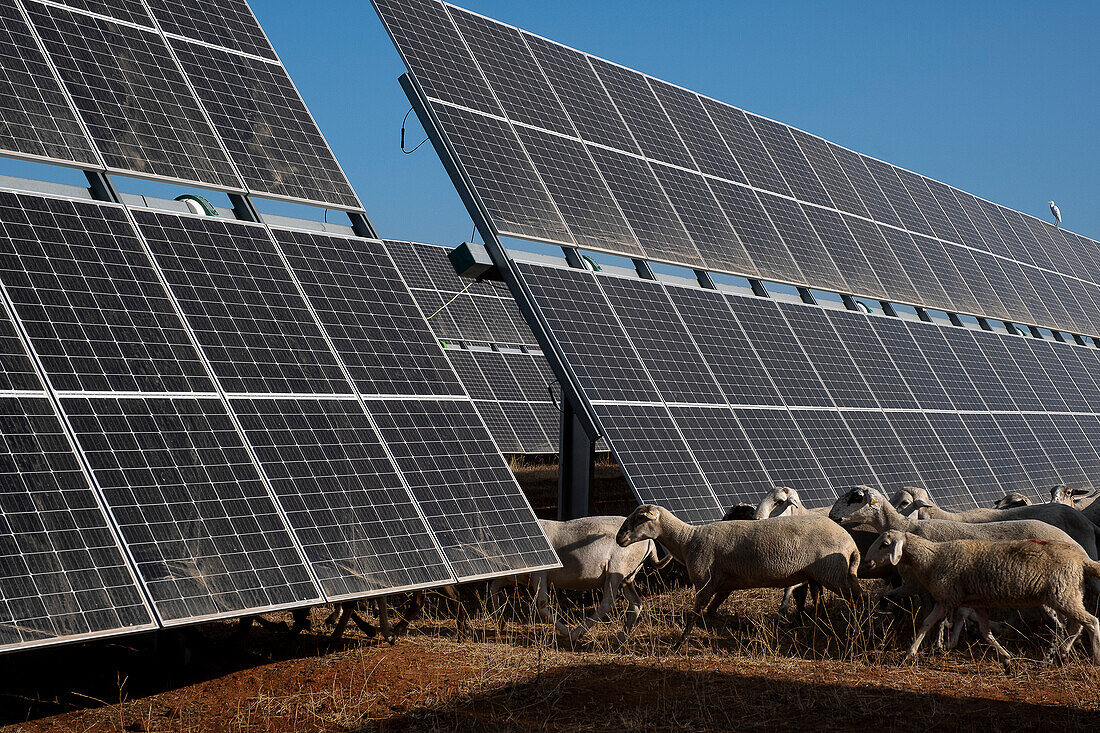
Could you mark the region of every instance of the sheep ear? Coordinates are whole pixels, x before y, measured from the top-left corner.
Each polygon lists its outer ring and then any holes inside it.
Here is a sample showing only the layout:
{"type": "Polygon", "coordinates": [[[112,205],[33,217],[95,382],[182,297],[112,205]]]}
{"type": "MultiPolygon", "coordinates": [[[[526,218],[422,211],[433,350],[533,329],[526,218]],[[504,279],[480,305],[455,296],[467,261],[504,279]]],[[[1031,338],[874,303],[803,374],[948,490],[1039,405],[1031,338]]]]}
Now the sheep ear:
{"type": "Polygon", "coordinates": [[[644,518],[651,520],[656,520],[658,517],[658,512],[654,509],[647,509],[643,514],[644,518]]]}
{"type": "Polygon", "coordinates": [[[901,559],[904,546],[904,538],[900,537],[894,540],[891,550],[889,560],[892,565],[898,565],[901,559]]]}

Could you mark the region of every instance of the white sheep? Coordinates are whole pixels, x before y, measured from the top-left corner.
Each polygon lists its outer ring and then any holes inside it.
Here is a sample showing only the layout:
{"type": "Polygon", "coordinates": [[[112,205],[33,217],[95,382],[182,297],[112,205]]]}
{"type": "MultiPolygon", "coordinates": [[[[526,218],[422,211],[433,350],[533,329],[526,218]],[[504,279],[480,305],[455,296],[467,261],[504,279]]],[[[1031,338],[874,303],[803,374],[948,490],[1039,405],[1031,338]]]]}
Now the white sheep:
{"type": "Polygon", "coordinates": [[[784,517],[747,521],[725,521],[697,526],[688,525],[662,506],[642,505],[626,518],[617,535],[618,544],[625,547],[634,543],[656,540],[684,565],[696,590],[696,596],[692,612],[688,615],[683,632],[673,649],[679,648],[703,613],[713,614],[733,590],[765,587],[785,588],[811,580],[848,599],[861,598],[862,592],[856,574],[860,561],[860,554],[851,536],[836,523],[825,517],[784,517]]]}
{"type": "MultiPolygon", "coordinates": [[[[1071,634],[1059,651],[1068,652],[1084,627],[1089,633],[1093,661],[1100,664],[1100,621],[1086,610],[1083,600],[1085,582],[1090,579],[1100,579],[1100,564],[1090,559],[1076,543],[1023,540],[1002,541],[964,540],[933,542],[912,533],[890,530],[882,535],[869,550],[867,560],[873,567],[886,563],[906,566],[935,599],[936,605],[925,619],[906,655],[906,661],[914,658],[924,638],[932,627],[961,607],[974,609],[983,638],[993,646],[1007,668],[1011,656],[991,635],[986,609],[1050,607],[1069,621],[1071,634]]],[[[1056,640],[1047,655],[1048,661],[1059,649],[1056,640]]]]}
{"type": "Polygon", "coordinates": [[[755,514],[756,519],[784,516],[812,514],[825,515],[828,511],[824,508],[809,509],[805,506],[796,490],[788,487],[775,487],[765,495],[757,507],[755,514]]]}
{"type": "Polygon", "coordinates": [[[910,489],[914,499],[909,508],[916,508],[921,519],[941,519],[973,523],[1000,522],[1013,520],[1030,519],[1038,520],[1057,527],[1065,532],[1086,551],[1090,558],[1097,559],[1097,538],[1100,528],[1083,513],[1071,507],[1055,503],[1037,504],[1001,510],[993,508],[976,508],[958,512],[947,511],[936,506],[927,492],[917,489],[910,489]]]}
{"type": "Polygon", "coordinates": [[[639,619],[642,603],[633,583],[643,564],[647,563],[655,568],[663,567],[670,559],[659,560],[655,543],[649,542],[630,547],[619,546],[616,542],[616,534],[626,518],[619,516],[596,516],[565,521],[539,520],[562,564],[561,568],[495,578],[491,584],[488,593],[490,608],[495,608],[497,596],[505,586],[517,584],[529,585],[534,594],[534,604],[540,615],[555,627],[558,633],[572,641],[581,638],[593,623],[605,620],[610,613],[619,592],[627,599],[628,605],[623,627],[617,638],[622,642],[639,619]],[[579,591],[602,589],[601,599],[594,616],[585,618],[574,630],[561,622],[549,605],[549,587],[579,591]]]}

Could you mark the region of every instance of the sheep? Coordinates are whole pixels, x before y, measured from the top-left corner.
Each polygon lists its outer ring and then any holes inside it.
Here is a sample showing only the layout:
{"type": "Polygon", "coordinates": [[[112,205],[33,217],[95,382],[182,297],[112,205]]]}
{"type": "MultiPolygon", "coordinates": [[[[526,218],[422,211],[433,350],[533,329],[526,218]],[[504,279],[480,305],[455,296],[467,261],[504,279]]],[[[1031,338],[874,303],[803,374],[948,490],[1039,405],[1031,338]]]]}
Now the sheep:
{"type": "Polygon", "coordinates": [[[629,548],[615,543],[616,534],[625,519],[621,516],[598,516],[564,521],[540,520],[540,524],[551,542],[562,564],[561,568],[495,578],[491,584],[488,593],[490,608],[494,608],[497,596],[505,586],[526,583],[535,594],[534,603],[540,614],[571,642],[580,639],[593,623],[604,620],[609,614],[620,590],[629,603],[622,630],[616,637],[619,642],[624,641],[639,618],[642,603],[633,583],[643,564],[659,569],[669,562],[670,558],[659,559],[656,546],[652,541],[629,548]],[[602,595],[595,616],[586,618],[573,630],[561,622],[549,605],[549,586],[567,590],[587,590],[602,589],[602,595]]]}
{"type": "Polygon", "coordinates": [[[748,520],[755,519],[755,515],[757,507],[753,504],[741,503],[734,506],[729,507],[723,517],[721,521],[742,520],[748,520]]]}
{"type": "Polygon", "coordinates": [[[999,509],[1007,509],[1031,505],[1032,503],[1028,497],[1018,492],[1010,492],[994,503],[994,508],[999,509]]]}
{"type": "Polygon", "coordinates": [[[1050,503],[1060,503],[1079,509],[1095,523],[1100,523],[1100,507],[1094,507],[1094,502],[1096,498],[1095,490],[1080,488],[1072,489],[1064,485],[1051,487],[1050,492],[1051,496],[1050,503]]]}
{"type": "Polygon", "coordinates": [[[772,517],[806,514],[815,514],[824,515],[827,511],[823,508],[808,509],[802,502],[796,489],[786,487],[775,487],[767,494],[758,505],[755,514],[756,519],[772,517]]]}
{"type": "Polygon", "coordinates": [[[1090,558],[1098,559],[1097,548],[1097,534],[1100,530],[1085,514],[1071,507],[1054,503],[1038,504],[1008,509],[977,508],[959,512],[953,512],[941,509],[933,503],[925,491],[923,497],[914,492],[915,499],[911,504],[917,508],[920,519],[942,519],[972,523],[999,522],[1024,519],[1033,519],[1045,522],[1063,530],[1086,551],[1090,558]]]}
{"type": "Polygon", "coordinates": [[[783,517],[749,521],[727,521],[695,526],[685,523],[668,510],[655,505],[642,505],[623,521],[615,539],[620,547],[655,540],[663,546],[685,567],[696,590],[696,598],[682,633],[673,650],[681,646],[704,611],[713,615],[731,592],[739,589],[769,587],[783,588],[809,581],[816,582],[851,601],[863,596],[856,574],[861,556],[851,536],[827,517],[783,517]]]}
{"type": "Polygon", "coordinates": [[[1013,540],[1009,541],[959,540],[933,542],[912,533],[890,529],[878,539],[868,552],[868,562],[873,565],[887,563],[906,566],[935,599],[936,605],[925,619],[906,655],[906,662],[913,659],[929,630],[950,613],[963,606],[974,609],[983,638],[993,646],[1007,670],[1011,656],[990,633],[986,608],[1026,608],[1047,606],[1070,620],[1071,633],[1060,649],[1056,639],[1044,659],[1049,661],[1057,651],[1068,652],[1084,627],[1089,633],[1093,663],[1100,663],[1100,621],[1085,609],[1083,595],[1085,580],[1100,579],[1100,564],[1090,559],[1078,544],[1043,540],[1013,540]]]}

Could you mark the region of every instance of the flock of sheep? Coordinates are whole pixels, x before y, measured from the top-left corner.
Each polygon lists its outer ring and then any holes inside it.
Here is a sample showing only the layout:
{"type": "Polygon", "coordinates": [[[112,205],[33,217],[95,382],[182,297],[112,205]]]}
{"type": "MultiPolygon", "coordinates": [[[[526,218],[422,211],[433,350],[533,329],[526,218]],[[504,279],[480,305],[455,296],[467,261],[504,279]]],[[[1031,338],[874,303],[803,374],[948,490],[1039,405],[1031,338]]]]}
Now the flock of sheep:
{"type": "MultiPolygon", "coordinates": [[[[627,517],[591,517],[561,522],[541,521],[562,562],[561,568],[493,580],[486,601],[490,611],[497,610],[499,593],[509,584],[529,585],[535,609],[563,637],[575,642],[595,623],[608,619],[619,595],[628,601],[624,624],[616,639],[625,640],[639,619],[643,602],[634,582],[644,566],[659,568],[674,559],[683,566],[697,594],[674,650],[684,642],[700,619],[714,615],[733,591],[752,588],[786,588],[780,611],[784,615],[792,598],[802,614],[807,596],[826,589],[855,604],[867,600],[860,579],[885,579],[892,585],[879,602],[888,608],[917,598],[926,614],[905,658],[914,658],[926,635],[939,625],[938,642],[954,648],[967,620],[975,622],[982,638],[994,648],[1007,669],[1011,656],[991,634],[990,610],[1039,609],[1055,627],[1043,662],[1065,657],[1084,630],[1093,662],[1100,663],[1100,622],[1085,606],[1100,599],[1100,563],[1096,562],[1100,501],[1090,504],[1081,491],[1055,486],[1050,503],[1034,505],[1018,494],[1007,495],[992,508],[953,512],[938,508],[925,489],[905,489],[888,499],[877,489],[861,485],[842,495],[830,508],[806,509],[794,489],[776,488],[758,505],[733,506],[722,521],[698,526],[688,525],[662,506],[641,505],[627,517]],[[601,592],[597,610],[573,628],[559,620],[550,604],[550,589],[601,592]]],[[[459,604],[459,630],[464,633],[478,597],[469,587],[449,587],[441,590],[459,604]]],[[[399,627],[391,626],[386,601],[379,603],[383,631],[390,640],[418,613],[424,602],[424,592],[414,594],[399,627]]],[[[351,618],[372,635],[376,629],[356,616],[354,604],[347,604],[335,615],[339,633],[351,618]]]]}

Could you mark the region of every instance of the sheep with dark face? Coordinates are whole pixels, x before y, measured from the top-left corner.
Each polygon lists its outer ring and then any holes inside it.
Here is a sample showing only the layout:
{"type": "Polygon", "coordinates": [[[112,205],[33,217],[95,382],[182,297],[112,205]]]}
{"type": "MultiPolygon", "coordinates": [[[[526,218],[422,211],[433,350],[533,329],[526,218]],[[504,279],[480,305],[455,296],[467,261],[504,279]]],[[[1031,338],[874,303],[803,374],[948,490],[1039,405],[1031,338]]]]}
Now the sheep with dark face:
{"type": "Polygon", "coordinates": [[[1100,508],[1096,510],[1092,509],[1096,496],[1094,490],[1083,488],[1071,488],[1065,485],[1059,485],[1051,488],[1050,492],[1051,496],[1050,503],[1059,503],[1079,509],[1095,523],[1100,517],[1096,515],[1100,508]]]}
{"type": "Polygon", "coordinates": [[[682,634],[674,648],[679,648],[704,612],[713,613],[734,590],[752,588],[785,588],[811,580],[850,600],[862,596],[856,572],[861,557],[854,541],[838,524],[825,517],[785,517],[748,521],[724,521],[698,526],[687,524],[662,507],[642,504],[626,519],[617,533],[617,543],[623,547],[653,539],[667,549],[687,570],[689,578],[696,589],[696,599],[682,634]]]}
{"type": "Polygon", "coordinates": [[[1023,494],[1018,492],[1010,492],[994,503],[994,508],[999,509],[1008,509],[1031,505],[1031,500],[1023,494]]]}
{"type": "Polygon", "coordinates": [[[729,507],[723,517],[721,521],[744,520],[750,520],[755,519],[756,509],[757,507],[751,504],[741,503],[737,505],[729,507]]]}
{"type": "Polygon", "coordinates": [[[937,602],[924,621],[906,655],[907,660],[914,658],[924,638],[932,627],[961,607],[974,608],[983,638],[993,646],[1007,668],[1011,656],[990,633],[986,609],[1049,607],[1069,621],[1071,635],[1060,647],[1056,639],[1046,656],[1049,661],[1057,651],[1068,652],[1083,628],[1088,631],[1093,661],[1100,664],[1100,621],[1086,610],[1083,600],[1086,581],[1100,579],[1100,563],[1092,561],[1077,543],[1024,540],[1003,541],[963,540],[933,542],[912,533],[891,530],[884,533],[869,550],[867,561],[873,566],[888,563],[907,567],[937,602]]]}

